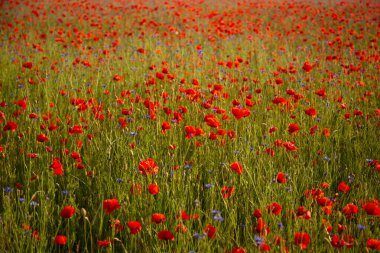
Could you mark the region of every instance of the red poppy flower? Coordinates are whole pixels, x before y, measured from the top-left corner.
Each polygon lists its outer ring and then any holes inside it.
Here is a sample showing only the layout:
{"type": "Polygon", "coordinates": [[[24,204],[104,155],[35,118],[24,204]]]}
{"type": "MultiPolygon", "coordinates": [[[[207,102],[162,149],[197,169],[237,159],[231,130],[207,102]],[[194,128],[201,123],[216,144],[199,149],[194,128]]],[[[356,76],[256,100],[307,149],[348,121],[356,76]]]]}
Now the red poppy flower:
{"type": "Polygon", "coordinates": [[[104,241],[97,240],[97,242],[98,246],[102,248],[107,247],[109,247],[111,245],[111,241],[109,240],[102,240],[104,241]]]}
{"type": "Polygon", "coordinates": [[[113,78],[113,80],[118,82],[119,81],[123,80],[123,76],[117,75],[116,74],[113,78]]]}
{"type": "Polygon", "coordinates": [[[18,126],[17,125],[15,122],[11,121],[10,121],[4,126],[3,130],[4,132],[9,131],[14,132],[16,131],[18,126]]]}
{"type": "Polygon", "coordinates": [[[177,215],[177,218],[180,218],[182,220],[189,220],[190,219],[190,215],[185,212],[186,211],[181,211],[181,214],[177,215]]]}
{"type": "Polygon", "coordinates": [[[305,62],[302,68],[306,73],[312,72],[310,71],[314,68],[313,67],[309,62],[305,62]]]}
{"type": "Polygon", "coordinates": [[[265,154],[266,153],[272,157],[276,156],[275,155],[275,153],[274,149],[270,148],[269,148],[265,150],[265,154]]]}
{"type": "Polygon", "coordinates": [[[277,105],[280,104],[287,104],[288,102],[289,101],[282,97],[275,97],[272,101],[272,103],[277,105]]]}
{"type": "Polygon", "coordinates": [[[277,128],[275,127],[270,127],[269,132],[271,134],[276,131],[277,131],[277,128]]]}
{"type": "Polygon", "coordinates": [[[162,222],[166,221],[166,218],[164,214],[156,213],[151,216],[151,221],[158,224],[162,222]]]}
{"type": "Polygon", "coordinates": [[[14,104],[19,106],[20,107],[24,110],[27,108],[27,103],[26,99],[22,99],[20,100],[14,101],[14,104]]]}
{"type": "Polygon", "coordinates": [[[238,120],[244,117],[248,117],[249,116],[251,112],[246,108],[241,108],[233,107],[231,110],[231,111],[235,118],[236,119],[238,120]]]}
{"type": "Polygon", "coordinates": [[[31,62],[26,62],[22,64],[22,67],[30,69],[33,67],[33,63],[31,62]]]}
{"type": "Polygon", "coordinates": [[[221,136],[225,136],[227,133],[228,132],[224,129],[218,129],[218,131],[216,131],[216,134],[221,136]]]}
{"type": "Polygon", "coordinates": [[[216,237],[216,228],[211,225],[212,224],[207,224],[204,230],[204,231],[207,235],[209,239],[212,239],[216,237]]]}
{"type": "Polygon", "coordinates": [[[328,128],[324,128],[322,131],[322,133],[325,137],[329,137],[330,135],[330,130],[328,128]]]}
{"type": "Polygon", "coordinates": [[[120,207],[120,205],[117,199],[108,199],[103,201],[103,209],[106,210],[106,214],[110,214],[111,213],[117,209],[121,208],[120,207]]]}
{"type": "Polygon", "coordinates": [[[296,213],[295,213],[298,218],[302,218],[306,220],[312,219],[311,218],[311,211],[307,210],[304,206],[300,206],[297,210],[296,213]]]}
{"type": "Polygon", "coordinates": [[[280,78],[276,78],[278,79],[275,79],[275,83],[278,85],[282,85],[284,82],[284,80],[280,78]]]}
{"type": "Polygon", "coordinates": [[[40,142],[45,142],[49,141],[49,138],[44,134],[39,134],[37,137],[37,141],[40,142]]]}
{"type": "Polygon", "coordinates": [[[350,187],[346,184],[343,182],[341,182],[338,186],[338,191],[343,191],[341,192],[347,193],[350,189],[350,187]]]}
{"type": "Polygon", "coordinates": [[[262,218],[258,218],[258,220],[256,226],[256,232],[262,234],[268,234],[269,232],[269,228],[263,220],[262,218]]]}
{"type": "Polygon", "coordinates": [[[315,94],[323,98],[326,97],[326,89],[324,88],[322,89],[321,89],[317,91],[315,91],[315,94]]]}
{"type": "Polygon", "coordinates": [[[231,252],[232,253],[246,253],[245,249],[241,247],[237,247],[237,246],[233,248],[231,252]]]}
{"type": "Polygon", "coordinates": [[[322,182],[321,185],[322,188],[326,189],[330,187],[330,184],[327,182],[322,182]]]}
{"type": "Polygon", "coordinates": [[[192,126],[185,126],[186,138],[189,139],[195,136],[196,136],[196,128],[192,126]]]}
{"type": "Polygon", "coordinates": [[[372,201],[368,201],[362,205],[363,208],[368,215],[380,216],[380,210],[379,203],[376,199],[372,201]]]}
{"type": "Polygon", "coordinates": [[[241,175],[242,174],[244,170],[242,165],[241,164],[237,162],[234,162],[230,164],[230,168],[235,171],[238,175],[241,175]]]}
{"type": "Polygon", "coordinates": [[[57,175],[62,176],[63,174],[63,167],[61,163],[60,164],[60,160],[59,158],[55,158],[54,157],[53,162],[49,167],[50,169],[51,167],[54,171],[53,175],[57,175]]]}
{"type": "Polygon", "coordinates": [[[271,248],[270,247],[268,244],[264,242],[264,244],[263,242],[260,246],[260,251],[262,252],[266,252],[270,251],[271,248]]]}
{"type": "Polygon", "coordinates": [[[124,227],[119,219],[114,219],[110,225],[110,227],[114,229],[115,233],[117,233],[125,229],[124,228],[124,227]]]}
{"type": "Polygon", "coordinates": [[[302,250],[305,250],[310,242],[310,235],[309,237],[308,233],[302,232],[296,232],[294,235],[294,243],[299,246],[300,246],[302,250]]]}
{"type": "Polygon", "coordinates": [[[74,207],[70,206],[65,206],[61,211],[60,216],[63,218],[67,218],[67,219],[72,217],[75,213],[76,209],[74,207]]]}
{"type": "Polygon", "coordinates": [[[39,241],[40,239],[40,235],[38,231],[36,230],[35,229],[32,233],[32,237],[37,240],[39,241]]]}
{"type": "Polygon", "coordinates": [[[335,236],[334,234],[331,238],[331,245],[336,248],[342,248],[345,244],[344,240],[339,238],[339,236],[335,234],[335,236]]]}
{"type": "Polygon", "coordinates": [[[128,123],[126,119],[124,118],[119,118],[118,123],[121,128],[122,128],[126,127],[127,123],[128,123]]]}
{"type": "Polygon", "coordinates": [[[37,119],[39,116],[38,115],[34,113],[30,113],[29,116],[30,119],[37,119]]]}
{"type": "Polygon", "coordinates": [[[296,134],[300,129],[299,125],[297,124],[289,124],[288,127],[288,132],[291,134],[296,134]]]}
{"type": "Polygon", "coordinates": [[[287,182],[286,175],[284,172],[278,172],[277,176],[276,177],[276,181],[279,183],[285,183],[287,182]]]}
{"type": "Polygon", "coordinates": [[[139,168],[140,172],[144,175],[154,175],[158,173],[159,169],[154,159],[150,158],[144,160],[139,163],[139,168]]]}
{"type": "Polygon", "coordinates": [[[324,206],[321,208],[324,214],[328,215],[332,214],[332,206],[324,206]]]}
{"type": "Polygon", "coordinates": [[[67,241],[67,237],[63,235],[57,235],[55,238],[54,243],[57,245],[66,245],[67,241]]]}
{"type": "Polygon", "coordinates": [[[306,108],[305,113],[311,117],[315,117],[317,115],[317,111],[313,108],[312,107],[307,109],[306,108]]]}
{"type": "Polygon", "coordinates": [[[380,239],[369,238],[367,241],[367,248],[373,249],[376,250],[380,250],[380,239]]]}
{"type": "Polygon", "coordinates": [[[83,133],[83,131],[82,126],[78,125],[75,125],[69,128],[69,133],[70,135],[75,134],[79,134],[83,133]]]}
{"type": "Polygon", "coordinates": [[[230,139],[234,139],[235,137],[235,132],[233,131],[228,131],[227,134],[230,139]]]}
{"type": "Polygon", "coordinates": [[[139,233],[142,229],[142,227],[140,223],[141,222],[135,221],[129,221],[127,224],[130,230],[131,235],[132,234],[136,234],[139,233]]]}
{"type": "Polygon", "coordinates": [[[342,213],[347,217],[345,218],[350,219],[352,216],[353,215],[358,213],[359,211],[358,207],[354,204],[350,203],[351,204],[347,204],[342,210],[342,213]]]}
{"type": "Polygon", "coordinates": [[[318,125],[316,125],[310,128],[310,135],[314,135],[318,129],[318,125]]]}
{"type": "Polygon", "coordinates": [[[362,111],[358,110],[354,110],[354,113],[352,113],[356,116],[362,116],[360,117],[364,116],[364,113],[362,111]]]}
{"type": "Polygon", "coordinates": [[[317,198],[317,203],[322,206],[333,206],[333,204],[334,202],[328,198],[326,197],[320,197],[322,198],[317,198]]]}
{"type": "Polygon", "coordinates": [[[192,78],[192,84],[195,86],[199,86],[199,81],[198,80],[194,78],[193,80],[192,78]]]}
{"type": "Polygon", "coordinates": [[[166,122],[163,122],[161,127],[163,132],[165,132],[170,129],[170,124],[169,123],[165,121],[166,122]]]}
{"type": "Polygon", "coordinates": [[[81,157],[80,153],[76,152],[72,152],[70,156],[74,159],[77,159],[81,157]]]}
{"type": "Polygon", "coordinates": [[[160,192],[160,188],[155,184],[151,184],[148,186],[148,190],[150,194],[155,195],[159,193],[160,192]]]}
{"type": "Polygon", "coordinates": [[[204,130],[200,128],[195,128],[195,136],[200,136],[205,134],[204,130]]]}
{"type": "Polygon", "coordinates": [[[204,122],[209,126],[215,128],[217,128],[221,126],[221,124],[219,120],[214,116],[216,115],[211,114],[210,115],[206,115],[204,118],[204,122]]]}
{"type": "Polygon", "coordinates": [[[176,232],[179,233],[186,233],[188,230],[186,226],[180,223],[179,225],[178,223],[175,229],[176,232]]]}
{"type": "Polygon", "coordinates": [[[256,208],[253,214],[256,218],[258,218],[262,217],[262,211],[261,210],[257,208],[257,210],[256,208]]]}
{"type": "Polygon", "coordinates": [[[223,188],[222,186],[221,192],[223,196],[224,199],[229,198],[232,196],[235,190],[233,186],[229,187],[228,186],[224,186],[223,188]]]}
{"type": "Polygon", "coordinates": [[[283,143],[282,144],[285,148],[287,151],[295,151],[299,149],[300,148],[297,148],[295,144],[293,143],[295,142],[289,141],[283,143]]]}
{"type": "Polygon", "coordinates": [[[275,215],[279,215],[281,213],[282,207],[279,203],[275,202],[272,203],[267,206],[267,209],[268,213],[271,213],[275,215]]]}
{"type": "Polygon", "coordinates": [[[160,72],[156,72],[156,78],[161,79],[159,80],[164,80],[165,76],[164,74],[160,72]]]}
{"type": "Polygon", "coordinates": [[[218,137],[218,135],[212,132],[210,132],[209,135],[209,139],[212,140],[216,140],[218,137]]]}
{"type": "Polygon", "coordinates": [[[158,238],[161,240],[165,240],[172,241],[174,240],[174,236],[170,231],[166,230],[163,230],[158,233],[158,238]]]}

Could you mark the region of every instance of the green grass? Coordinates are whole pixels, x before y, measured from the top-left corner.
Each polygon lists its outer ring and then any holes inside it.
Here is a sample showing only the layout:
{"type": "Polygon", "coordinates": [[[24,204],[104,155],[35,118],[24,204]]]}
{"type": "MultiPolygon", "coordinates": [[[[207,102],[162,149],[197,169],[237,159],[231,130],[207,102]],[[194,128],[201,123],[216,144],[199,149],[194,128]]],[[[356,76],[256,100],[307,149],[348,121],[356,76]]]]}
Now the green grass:
{"type": "Polygon", "coordinates": [[[0,131],[10,120],[17,124],[17,130],[0,132],[0,161],[2,194],[0,200],[0,252],[227,252],[237,246],[244,247],[247,253],[259,251],[255,241],[260,235],[274,252],[282,252],[286,246],[293,253],[301,250],[293,241],[295,232],[306,232],[312,237],[307,252],[331,252],[337,250],[330,243],[332,235],[353,236],[353,247],[338,250],[344,252],[369,251],[368,238],[379,239],[380,216],[368,215],[361,204],[379,197],[379,167],[369,165],[368,159],[379,160],[379,121],[378,50],[377,3],[370,0],[365,8],[355,1],[334,7],[339,19],[334,20],[330,3],[278,1],[260,2],[243,1],[240,5],[226,1],[215,4],[211,1],[195,4],[190,1],[161,3],[153,1],[142,3],[89,1],[78,7],[75,1],[54,2],[20,2],[8,1],[1,3],[0,58],[0,101],[8,105],[0,107],[0,131]],[[322,182],[328,182],[331,186],[323,190],[324,196],[333,199],[332,214],[326,215],[316,200],[305,196],[305,191],[321,187],[322,182]],[[215,114],[225,132],[235,132],[234,138],[225,135],[211,141],[209,134],[218,130],[208,126],[203,120],[207,114],[215,114]],[[139,162],[152,157],[160,168],[158,174],[145,176],[139,172],[139,162]],[[248,117],[237,120],[231,112],[235,98],[252,113],[248,117]],[[256,231],[257,219],[253,214],[258,207],[270,233],[261,235],[256,231]],[[109,214],[102,209],[105,199],[117,199],[122,207],[109,214]],[[341,210],[350,203],[357,205],[360,211],[349,220],[341,210]],[[204,129],[204,135],[186,138],[185,125],[204,129]],[[61,209],[69,204],[77,210],[69,220],[60,217],[61,209]],[[140,221],[143,230],[132,236],[127,225],[128,221],[140,221]],[[174,234],[174,241],[160,241],[156,235],[165,228],[174,234]],[[53,158],[59,158],[64,170],[62,176],[53,175],[53,158]],[[269,214],[266,207],[275,201],[283,207],[280,215],[269,214]],[[291,151],[275,145],[276,140],[295,143],[299,150],[291,151]],[[301,205],[311,212],[311,220],[296,217],[296,211],[301,205]],[[229,164],[236,161],[243,165],[244,171],[240,176],[230,169],[229,164]],[[208,223],[216,228],[218,234],[212,239],[203,234],[208,223]],[[165,214],[167,220],[159,224],[152,223],[151,215],[155,213],[165,214]],[[156,78],[156,72],[163,72],[164,67],[174,76],[173,80],[156,78]],[[276,174],[281,171],[289,175],[286,184],[275,183],[276,174]],[[221,191],[224,186],[234,187],[234,195],[224,199],[221,191]],[[150,182],[160,186],[160,192],[153,197],[147,189],[150,182]],[[55,235],[65,235],[68,239],[65,246],[54,244],[55,235]],[[75,99],[82,99],[88,108],[80,112],[74,104],[75,99]],[[198,217],[187,221],[176,218],[182,211],[198,217]],[[69,155],[77,151],[81,156],[83,169],[77,169],[78,162],[69,155]],[[82,125],[83,134],[70,134],[69,130],[73,125],[82,125]],[[276,96],[288,99],[288,104],[276,105],[271,102],[276,96]],[[300,132],[293,134],[288,133],[288,124],[300,125],[300,132]],[[125,229],[118,232],[110,226],[117,218],[125,229]],[[112,246],[101,249],[96,243],[102,240],[111,240],[112,246]],[[50,138],[46,143],[36,142],[37,135],[44,133],[50,138]],[[317,116],[312,118],[303,112],[310,107],[316,108],[317,116]],[[351,189],[346,193],[337,190],[341,182],[348,184],[351,189]],[[216,83],[224,87],[216,97],[211,92],[216,83]],[[306,61],[314,66],[309,74],[301,68],[306,61]],[[186,226],[187,233],[174,232],[178,223],[186,226]],[[22,99],[28,103],[24,110],[13,103],[22,99]],[[160,127],[165,120],[172,128],[163,133],[160,127]],[[150,100],[154,106],[154,120],[146,105],[150,100]],[[180,113],[183,119],[177,123],[172,122],[175,113],[180,113]],[[223,221],[214,220],[213,210],[219,211],[223,221]],[[289,89],[300,95],[297,102],[288,93],[289,89]],[[321,97],[314,93],[324,87],[327,96],[321,97]],[[233,62],[233,67],[222,66],[218,61],[233,62]],[[247,97],[255,103],[252,107],[244,105],[247,97]],[[279,247],[275,242],[276,235],[284,239],[279,247]],[[33,62],[31,70],[21,66],[26,62],[33,62]],[[128,121],[124,128],[119,125],[120,117],[128,121]],[[323,128],[330,129],[330,137],[322,134],[323,128]],[[309,130],[316,124],[318,128],[313,136],[309,130]],[[334,228],[330,234],[325,230],[329,223],[334,228]],[[338,56],[338,60],[328,61],[326,56],[338,56]],[[113,81],[115,75],[123,76],[123,81],[113,81]],[[131,115],[122,115],[122,109],[129,109],[131,115]],[[281,85],[274,83],[279,77],[285,82],[281,85]],[[267,154],[269,147],[274,150],[274,157],[267,154]],[[30,113],[38,114],[38,119],[30,119],[30,113]],[[199,87],[192,84],[193,78],[199,80],[199,87]],[[40,156],[35,159],[28,157],[32,152],[40,156]],[[208,110],[203,106],[206,101],[212,105],[208,110]],[[39,239],[32,236],[33,230],[39,233],[39,239]],[[168,100],[163,99],[162,92],[168,93],[168,100]],[[132,8],[133,3],[147,8],[132,8]],[[137,48],[144,48],[146,53],[138,53],[137,48]],[[168,108],[173,112],[167,115],[163,108],[168,108]],[[56,42],[56,38],[64,38],[66,42],[56,42]],[[216,108],[223,109],[225,113],[218,114],[216,108]],[[269,133],[270,127],[276,127],[277,131],[269,133]],[[358,224],[365,225],[365,230],[358,229],[358,224]],[[208,17],[214,9],[217,16],[208,17]],[[92,66],[84,66],[83,61],[88,61],[92,66]],[[153,64],[157,67],[153,71],[148,68],[153,64]],[[148,84],[152,77],[156,84],[148,84]],[[363,116],[353,114],[361,110],[363,116]],[[57,130],[48,130],[56,124],[57,130]],[[340,225],[346,228],[338,232],[340,225]],[[39,15],[31,14],[36,9],[39,15]]]}

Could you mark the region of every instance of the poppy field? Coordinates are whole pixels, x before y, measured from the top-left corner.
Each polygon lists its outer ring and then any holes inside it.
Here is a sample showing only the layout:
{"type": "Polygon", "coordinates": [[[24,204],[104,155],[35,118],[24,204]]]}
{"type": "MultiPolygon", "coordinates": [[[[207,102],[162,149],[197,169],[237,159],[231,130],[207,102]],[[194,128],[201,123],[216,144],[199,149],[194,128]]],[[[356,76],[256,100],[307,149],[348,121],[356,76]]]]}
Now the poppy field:
{"type": "Polygon", "coordinates": [[[380,7],[379,1],[327,1],[243,0],[235,1],[189,0],[171,1],[145,0],[81,0],[21,1],[0,1],[0,203],[0,252],[301,252],[378,252],[380,248],[380,7]]]}

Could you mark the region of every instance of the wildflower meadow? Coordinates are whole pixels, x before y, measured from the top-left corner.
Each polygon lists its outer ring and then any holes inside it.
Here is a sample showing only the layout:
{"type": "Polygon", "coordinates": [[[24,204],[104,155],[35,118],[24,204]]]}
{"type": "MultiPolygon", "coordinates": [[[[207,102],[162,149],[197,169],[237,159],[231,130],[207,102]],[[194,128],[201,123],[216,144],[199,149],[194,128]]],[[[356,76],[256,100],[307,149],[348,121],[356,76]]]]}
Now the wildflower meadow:
{"type": "Polygon", "coordinates": [[[380,3],[375,0],[175,0],[2,0],[0,6],[0,252],[229,252],[380,252],[380,3]]]}

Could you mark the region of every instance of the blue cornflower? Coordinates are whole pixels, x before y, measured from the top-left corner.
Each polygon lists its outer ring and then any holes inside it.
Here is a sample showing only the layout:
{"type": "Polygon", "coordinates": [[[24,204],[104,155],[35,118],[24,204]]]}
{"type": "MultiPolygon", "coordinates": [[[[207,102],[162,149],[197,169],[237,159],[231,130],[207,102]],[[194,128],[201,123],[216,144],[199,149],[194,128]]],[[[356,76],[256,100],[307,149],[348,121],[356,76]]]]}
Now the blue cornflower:
{"type": "Polygon", "coordinates": [[[5,187],[4,189],[3,187],[3,191],[6,193],[10,193],[13,192],[13,188],[9,187],[5,187]]]}
{"type": "Polygon", "coordinates": [[[266,241],[264,239],[257,235],[255,235],[254,238],[255,243],[257,247],[259,247],[266,241]]]}
{"type": "Polygon", "coordinates": [[[366,226],[361,224],[357,224],[357,228],[360,230],[365,230],[366,226]]]}
{"type": "Polygon", "coordinates": [[[220,222],[224,221],[224,218],[223,217],[219,215],[216,215],[213,217],[215,221],[219,221],[220,222]]]}
{"type": "Polygon", "coordinates": [[[196,233],[193,235],[196,239],[200,240],[202,239],[207,235],[204,233],[202,234],[196,233]]]}
{"type": "Polygon", "coordinates": [[[214,185],[212,184],[205,184],[205,188],[209,189],[214,187],[214,185]]]}
{"type": "Polygon", "coordinates": [[[30,204],[32,207],[36,207],[39,206],[39,203],[35,202],[36,201],[31,201],[30,204]]]}

